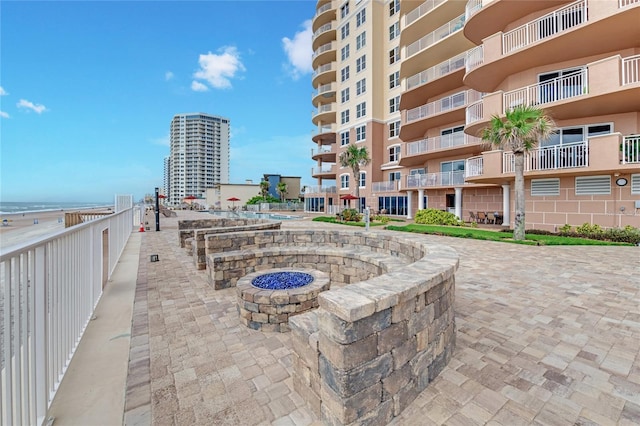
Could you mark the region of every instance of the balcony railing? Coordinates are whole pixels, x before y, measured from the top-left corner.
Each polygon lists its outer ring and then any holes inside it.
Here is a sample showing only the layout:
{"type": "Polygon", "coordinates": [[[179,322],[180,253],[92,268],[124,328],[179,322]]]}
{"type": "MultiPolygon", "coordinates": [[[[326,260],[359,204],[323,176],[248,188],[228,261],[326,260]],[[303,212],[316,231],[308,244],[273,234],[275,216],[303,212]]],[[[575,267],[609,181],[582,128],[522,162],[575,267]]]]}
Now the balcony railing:
{"type": "Polygon", "coordinates": [[[321,26],[321,27],[317,29],[313,35],[313,37],[314,39],[321,34],[331,30],[332,28],[332,23],[328,23],[321,26]]]}
{"type": "Polygon", "coordinates": [[[469,0],[466,5],[465,8],[465,19],[468,20],[476,13],[481,9],[483,5],[483,1],[481,0],[469,0]]]}
{"type": "Polygon", "coordinates": [[[316,135],[328,133],[335,133],[335,128],[336,128],[334,124],[330,124],[332,125],[322,125],[318,126],[317,131],[314,135],[316,135]]]}
{"type": "Polygon", "coordinates": [[[435,187],[443,186],[464,185],[464,171],[452,171],[450,172],[431,173],[410,175],[406,176],[406,189],[414,188],[435,187]]]}
{"type": "Polygon", "coordinates": [[[318,89],[312,93],[312,99],[320,95],[331,92],[335,91],[334,85],[333,83],[329,83],[318,87],[318,89]]]}
{"type": "Polygon", "coordinates": [[[483,156],[477,156],[469,158],[465,161],[465,177],[475,177],[483,175],[483,156]]]}
{"type": "Polygon", "coordinates": [[[426,118],[453,109],[460,107],[480,99],[482,95],[480,92],[471,89],[465,91],[456,93],[438,100],[407,111],[406,118],[406,122],[408,123],[426,118]]]}
{"type": "Polygon", "coordinates": [[[335,164],[331,164],[329,165],[323,165],[319,167],[316,167],[312,168],[312,175],[327,174],[335,173],[335,164]]]}
{"type": "Polygon", "coordinates": [[[331,103],[327,104],[324,104],[320,105],[317,109],[312,111],[312,117],[314,117],[319,114],[324,113],[331,112],[335,112],[335,103],[331,103]]]}
{"type": "MultiPolygon", "coordinates": [[[[558,145],[536,148],[525,154],[524,171],[538,171],[575,168],[587,167],[589,164],[589,148],[588,141],[584,141],[565,145],[558,145]]],[[[503,173],[513,173],[515,170],[515,157],[513,152],[503,152],[503,173]]]]}
{"type": "Polygon", "coordinates": [[[621,162],[623,164],[640,164],[640,135],[631,135],[629,136],[625,136],[622,143],[621,150],[622,157],[621,162]]]}
{"type": "Polygon", "coordinates": [[[406,79],[406,90],[410,90],[434,80],[452,72],[465,67],[465,62],[466,52],[464,52],[421,72],[406,79]]]}
{"type": "Polygon", "coordinates": [[[466,124],[469,125],[483,119],[483,99],[471,104],[466,108],[466,124]]]}
{"type": "Polygon", "coordinates": [[[326,4],[317,9],[315,16],[316,17],[320,15],[328,10],[332,8],[332,2],[330,2],[326,4]]]}
{"type": "Polygon", "coordinates": [[[430,33],[413,43],[407,46],[406,51],[406,57],[408,58],[432,45],[451,34],[463,28],[465,20],[465,16],[463,14],[430,33]]]}
{"type": "Polygon", "coordinates": [[[640,55],[636,55],[622,59],[622,85],[634,84],[640,82],[640,55]]]}
{"type": "Polygon", "coordinates": [[[587,94],[588,92],[587,70],[586,68],[578,72],[511,91],[503,93],[503,112],[516,106],[521,105],[538,105],[550,103],[587,94]]]}
{"type": "Polygon", "coordinates": [[[317,154],[322,154],[331,153],[332,151],[332,146],[330,145],[322,145],[320,148],[311,150],[312,156],[319,155],[317,154]]]}
{"type": "Polygon", "coordinates": [[[406,155],[417,155],[438,150],[476,143],[480,143],[482,139],[459,132],[447,135],[442,135],[437,137],[425,139],[408,143],[406,146],[406,155]]]}
{"type": "Polygon", "coordinates": [[[619,7],[621,8],[625,7],[638,3],[640,3],[640,0],[619,0],[619,7]]]}
{"type": "Polygon", "coordinates": [[[313,73],[312,78],[314,78],[320,74],[325,72],[330,71],[335,68],[335,62],[331,62],[331,63],[324,64],[317,68],[313,73]]]}
{"type": "Polygon", "coordinates": [[[321,54],[327,51],[334,50],[334,42],[330,42],[320,46],[313,54],[312,59],[314,59],[321,54]]]}
{"type": "Polygon", "coordinates": [[[474,69],[483,63],[484,57],[483,44],[467,51],[466,54],[466,71],[467,73],[474,69]]]}
{"type": "Polygon", "coordinates": [[[330,193],[336,193],[336,186],[307,186],[304,190],[304,194],[311,194],[330,193]]]}
{"type": "Polygon", "coordinates": [[[395,192],[399,190],[401,181],[397,180],[398,181],[392,181],[372,182],[372,193],[379,192],[395,192]]]}
{"type": "Polygon", "coordinates": [[[405,27],[408,26],[424,15],[432,10],[439,5],[445,2],[445,0],[426,0],[421,5],[410,12],[405,16],[405,27]]]}
{"type": "Polygon", "coordinates": [[[562,32],[581,24],[587,21],[587,0],[579,0],[530,22],[503,34],[503,54],[506,54],[562,32]]]}

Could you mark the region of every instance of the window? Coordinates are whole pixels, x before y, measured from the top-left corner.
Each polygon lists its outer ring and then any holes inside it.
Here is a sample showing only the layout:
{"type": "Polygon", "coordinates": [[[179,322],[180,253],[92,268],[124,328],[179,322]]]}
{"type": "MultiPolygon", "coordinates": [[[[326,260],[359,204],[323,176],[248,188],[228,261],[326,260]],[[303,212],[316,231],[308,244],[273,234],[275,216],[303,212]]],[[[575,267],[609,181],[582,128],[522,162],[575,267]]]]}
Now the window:
{"type": "Polygon", "coordinates": [[[389,162],[398,162],[400,157],[400,145],[396,145],[389,147],[389,162]]]}
{"type": "Polygon", "coordinates": [[[556,196],[560,194],[560,180],[557,178],[553,178],[549,179],[531,179],[531,196],[556,196]]]}
{"type": "Polygon", "coordinates": [[[585,80],[584,69],[579,68],[575,69],[567,69],[538,75],[539,87],[537,91],[539,96],[538,103],[548,103],[580,95],[586,93],[586,84],[585,80]]]}
{"type": "Polygon", "coordinates": [[[400,128],[400,120],[393,122],[389,124],[389,137],[391,138],[399,136],[400,128]]]}
{"type": "Polygon", "coordinates": [[[349,92],[349,88],[346,88],[341,91],[341,102],[344,103],[348,101],[349,101],[350,96],[349,92]]]}
{"type": "Polygon", "coordinates": [[[399,108],[400,96],[396,96],[396,97],[390,99],[389,102],[389,112],[392,113],[399,111],[399,108]]]}
{"type": "Polygon", "coordinates": [[[365,140],[366,138],[366,125],[364,125],[356,127],[356,142],[360,142],[365,140]]]}
{"type": "Polygon", "coordinates": [[[349,3],[348,1],[342,6],[341,7],[341,18],[345,18],[349,13],[349,3]]]}
{"type": "Polygon", "coordinates": [[[392,40],[400,35],[400,26],[399,22],[397,22],[395,23],[389,27],[389,40],[392,40]]]}
{"type": "Polygon", "coordinates": [[[346,60],[349,56],[349,43],[341,48],[341,59],[342,61],[346,60]]]}
{"type": "Polygon", "coordinates": [[[461,145],[464,144],[464,126],[457,126],[455,127],[441,130],[441,147],[444,148],[461,145]]]}
{"type": "Polygon", "coordinates": [[[366,45],[366,32],[363,31],[361,34],[356,37],[356,45],[357,51],[366,45]]]}
{"type": "Polygon", "coordinates": [[[586,141],[585,134],[589,137],[611,133],[613,129],[612,124],[594,124],[585,126],[567,127],[561,128],[556,131],[546,140],[540,143],[541,147],[557,145],[564,145],[586,141]]]}
{"type": "Polygon", "coordinates": [[[399,71],[395,71],[397,72],[390,74],[389,79],[389,88],[392,89],[399,86],[399,82],[400,80],[399,75],[399,71]]]}
{"type": "Polygon", "coordinates": [[[389,172],[389,178],[388,180],[393,182],[394,181],[400,181],[401,179],[401,172],[397,171],[395,172],[389,172]]]}
{"type": "Polygon", "coordinates": [[[359,27],[366,22],[366,9],[362,9],[361,11],[356,14],[356,23],[357,27],[359,27]]]}
{"type": "Polygon", "coordinates": [[[575,178],[575,195],[611,195],[611,176],[580,176],[575,178]]]}
{"type": "Polygon", "coordinates": [[[442,162],[440,166],[441,176],[441,185],[448,185],[463,184],[464,180],[465,160],[456,160],[452,161],[442,162]]]}
{"type": "Polygon", "coordinates": [[[341,189],[348,189],[349,187],[349,175],[347,174],[345,174],[340,176],[341,189]]]}
{"type": "Polygon", "coordinates": [[[366,92],[366,79],[362,79],[357,82],[356,83],[356,94],[359,95],[366,92]]]}
{"type": "Polygon", "coordinates": [[[349,34],[349,23],[347,22],[341,29],[341,39],[344,40],[349,34]]]}
{"type": "Polygon", "coordinates": [[[400,59],[400,51],[398,46],[395,47],[389,51],[389,63],[392,64],[399,61],[400,59]]]}
{"type": "Polygon", "coordinates": [[[394,215],[407,215],[407,196],[389,196],[387,197],[378,197],[378,208],[380,211],[385,210],[387,214],[394,215]]]}
{"type": "Polygon", "coordinates": [[[348,109],[346,110],[341,112],[341,124],[345,124],[349,122],[349,111],[348,109]]]}
{"type": "Polygon", "coordinates": [[[356,105],[356,118],[360,118],[366,115],[366,102],[363,102],[356,105]]]}
{"type": "Polygon", "coordinates": [[[350,136],[350,132],[348,131],[343,131],[345,132],[341,132],[341,146],[344,146],[349,145],[350,141],[349,134],[350,136]]]}
{"type": "Polygon", "coordinates": [[[359,175],[359,187],[362,188],[366,187],[366,172],[360,172],[359,175]]]}
{"type": "Polygon", "coordinates": [[[349,79],[349,66],[345,66],[341,71],[341,81],[343,82],[349,79]]]}
{"type": "Polygon", "coordinates": [[[366,55],[362,55],[361,57],[356,60],[356,71],[359,72],[365,69],[366,67],[366,55]]]}
{"type": "Polygon", "coordinates": [[[396,13],[400,11],[400,0],[393,0],[389,3],[389,7],[390,11],[389,16],[393,16],[396,13]]]}

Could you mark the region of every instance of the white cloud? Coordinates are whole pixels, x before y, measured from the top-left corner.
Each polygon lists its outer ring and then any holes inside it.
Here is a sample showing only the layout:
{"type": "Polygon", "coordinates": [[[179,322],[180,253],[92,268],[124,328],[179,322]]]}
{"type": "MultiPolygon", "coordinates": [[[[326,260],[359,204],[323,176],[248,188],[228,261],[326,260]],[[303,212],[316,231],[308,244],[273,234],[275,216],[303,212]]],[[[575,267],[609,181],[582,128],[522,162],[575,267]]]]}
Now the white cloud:
{"type": "Polygon", "coordinates": [[[24,99],[21,99],[16,105],[20,108],[25,108],[29,110],[31,110],[39,114],[40,114],[45,111],[47,111],[47,109],[44,105],[40,104],[35,104],[32,102],[28,101],[24,99]]]}
{"type": "MultiPolygon", "coordinates": [[[[218,50],[221,54],[214,54],[210,52],[206,55],[202,54],[199,57],[199,61],[200,69],[194,73],[193,77],[200,80],[205,80],[208,84],[214,88],[220,89],[231,88],[231,84],[230,79],[234,78],[238,72],[246,71],[240,59],[240,55],[235,47],[227,46],[218,50]]],[[[192,89],[195,90],[194,85],[192,83],[192,89]]]]}
{"type": "Polygon", "coordinates": [[[3,111],[0,111],[0,117],[5,118],[10,118],[9,114],[3,111]]]}
{"type": "Polygon", "coordinates": [[[4,96],[9,94],[9,93],[5,91],[5,90],[1,85],[0,87],[0,96],[4,96]]]}
{"type": "Polygon", "coordinates": [[[285,67],[293,79],[297,79],[302,75],[312,72],[312,31],[311,20],[307,20],[302,24],[303,30],[296,33],[292,39],[285,37],[282,40],[284,50],[288,58],[288,63],[285,67]]]}
{"type": "Polygon", "coordinates": [[[165,81],[168,81],[174,78],[174,73],[170,71],[167,71],[165,74],[165,81]]]}
{"type": "Polygon", "coordinates": [[[209,88],[204,84],[198,81],[194,81],[196,80],[192,81],[191,88],[194,91],[201,92],[205,92],[209,90],[209,88]]]}

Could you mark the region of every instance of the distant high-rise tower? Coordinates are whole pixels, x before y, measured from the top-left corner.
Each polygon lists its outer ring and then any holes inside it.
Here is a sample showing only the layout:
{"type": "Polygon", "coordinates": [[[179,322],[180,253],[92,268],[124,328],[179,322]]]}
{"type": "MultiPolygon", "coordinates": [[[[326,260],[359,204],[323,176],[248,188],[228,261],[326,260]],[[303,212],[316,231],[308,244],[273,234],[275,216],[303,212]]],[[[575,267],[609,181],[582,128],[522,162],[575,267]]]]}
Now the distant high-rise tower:
{"type": "Polygon", "coordinates": [[[202,113],[176,114],[172,120],[170,130],[170,152],[169,161],[165,160],[168,175],[165,179],[166,194],[170,205],[180,204],[185,196],[203,196],[207,189],[221,183],[228,183],[229,175],[230,119],[202,113]]]}

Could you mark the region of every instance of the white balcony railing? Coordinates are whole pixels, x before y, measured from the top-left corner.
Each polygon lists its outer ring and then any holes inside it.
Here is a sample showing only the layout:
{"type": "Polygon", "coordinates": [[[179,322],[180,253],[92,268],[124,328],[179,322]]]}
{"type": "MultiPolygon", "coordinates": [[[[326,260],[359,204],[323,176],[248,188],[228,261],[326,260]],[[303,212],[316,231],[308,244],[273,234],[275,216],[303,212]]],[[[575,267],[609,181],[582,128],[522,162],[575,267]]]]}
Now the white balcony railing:
{"type": "Polygon", "coordinates": [[[334,168],[335,164],[326,164],[328,165],[324,165],[317,167],[312,168],[312,175],[327,174],[335,173],[334,172],[334,168]]]}
{"type": "Polygon", "coordinates": [[[475,177],[483,175],[483,156],[477,156],[469,158],[465,161],[465,177],[475,177]]]}
{"type": "Polygon", "coordinates": [[[313,73],[312,78],[314,78],[320,74],[325,72],[330,71],[335,68],[335,62],[331,62],[331,63],[324,64],[315,69],[313,73]]]}
{"type": "Polygon", "coordinates": [[[465,91],[459,92],[430,103],[408,110],[406,116],[406,123],[408,123],[439,114],[446,111],[462,107],[481,98],[482,94],[474,90],[470,89],[465,91]]]}
{"type": "MultiPolygon", "coordinates": [[[[525,154],[525,160],[524,164],[525,172],[587,167],[589,164],[589,150],[588,141],[584,141],[565,145],[558,145],[536,148],[525,154]]],[[[513,173],[515,170],[515,157],[512,151],[503,153],[503,173],[513,173]]]]}
{"type": "Polygon", "coordinates": [[[335,133],[336,128],[334,124],[330,124],[328,125],[319,125],[315,134],[316,135],[318,135],[328,133],[335,133]]]}
{"type": "Polygon", "coordinates": [[[431,173],[410,175],[406,176],[406,189],[416,188],[435,187],[443,186],[464,185],[464,171],[452,171],[450,172],[431,173]]]}
{"type": "Polygon", "coordinates": [[[405,27],[408,26],[424,15],[432,10],[439,5],[445,2],[447,0],[425,0],[421,5],[410,12],[405,16],[405,27]]]}
{"type": "Polygon", "coordinates": [[[330,104],[325,104],[319,105],[317,109],[313,111],[312,112],[312,117],[314,117],[317,115],[322,113],[335,112],[335,103],[328,103],[330,104]]]}
{"type": "Polygon", "coordinates": [[[312,156],[319,155],[317,154],[322,154],[331,153],[332,151],[332,146],[330,145],[322,145],[320,148],[311,150],[312,156]]]}
{"type": "Polygon", "coordinates": [[[11,247],[0,254],[0,425],[44,425],[47,412],[102,293],[103,277],[111,277],[136,222],[140,223],[141,211],[134,207],[130,195],[128,208],[104,217],[64,229],[52,235],[11,247]]]}
{"type": "Polygon", "coordinates": [[[315,16],[316,17],[317,17],[328,10],[332,8],[332,2],[331,2],[324,4],[324,5],[317,9],[315,16]]]}
{"type": "Polygon", "coordinates": [[[516,106],[521,105],[540,105],[559,101],[583,95],[588,93],[588,73],[586,68],[578,72],[511,91],[503,93],[503,112],[516,106]]]}
{"type": "Polygon", "coordinates": [[[320,95],[328,93],[335,91],[335,89],[333,83],[329,83],[318,87],[318,89],[312,93],[312,99],[320,95]]]}
{"type": "Polygon", "coordinates": [[[621,156],[622,154],[621,163],[624,164],[640,164],[640,135],[630,135],[623,138],[621,149],[621,156]]]}
{"type": "Polygon", "coordinates": [[[503,49],[502,53],[506,54],[562,32],[581,24],[587,21],[587,0],[580,0],[552,12],[503,34],[503,49]]]}
{"type": "Polygon", "coordinates": [[[469,105],[466,109],[466,113],[465,121],[467,126],[483,119],[483,101],[482,99],[478,101],[469,105]]]}
{"type": "Polygon", "coordinates": [[[304,190],[304,194],[317,194],[332,193],[336,193],[336,186],[306,186],[304,190]]]}
{"type": "Polygon", "coordinates": [[[320,46],[313,54],[312,59],[314,59],[321,54],[328,51],[336,49],[334,47],[334,42],[330,42],[320,46]]]}
{"type": "Polygon", "coordinates": [[[416,87],[420,86],[457,70],[465,67],[465,62],[466,52],[464,52],[417,74],[416,74],[406,79],[406,90],[410,90],[416,87]]]}
{"type": "Polygon", "coordinates": [[[463,14],[421,38],[415,42],[407,46],[406,51],[406,58],[408,58],[432,45],[453,33],[463,28],[465,20],[465,16],[463,14]]]}
{"type": "Polygon", "coordinates": [[[397,192],[400,188],[400,180],[395,181],[372,182],[372,193],[379,192],[397,192]]]}
{"type": "Polygon", "coordinates": [[[410,156],[413,155],[417,155],[443,149],[447,149],[482,142],[480,138],[468,135],[461,132],[457,132],[449,135],[442,135],[437,137],[425,139],[408,143],[406,145],[406,155],[410,156]]]}
{"type": "Polygon", "coordinates": [[[484,57],[483,44],[467,51],[466,54],[466,61],[465,59],[466,67],[466,71],[467,73],[474,69],[483,63],[484,57]]]}
{"type": "Polygon", "coordinates": [[[619,0],[619,8],[621,8],[629,6],[635,4],[640,3],[640,0],[619,0]]]}
{"type": "Polygon", "coordinates": [[[634,84],[640,82],[640,55],[636,55],[622,59],[622,85],[634,84]]]}
{"type": "Polygon", "coordinates": [[[465,19],[468,20],[476,13],[481,9],[483,5],[483,1],[481,0],[469,0],[466,5],[465,8],[465,19]]]}
{"type": "Polygon", "coordinates": [[[315,38],[321,34],[326,32],[332,30],[332,23],[328,23],[321,26],[321,27],[317,29],[313,35],[313,38],[315,38]]]}

